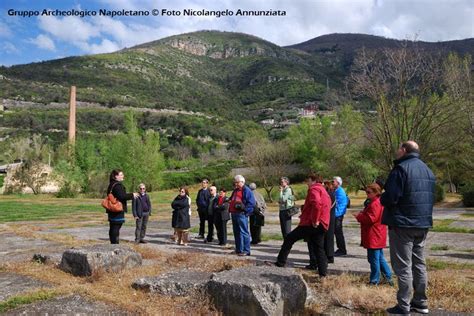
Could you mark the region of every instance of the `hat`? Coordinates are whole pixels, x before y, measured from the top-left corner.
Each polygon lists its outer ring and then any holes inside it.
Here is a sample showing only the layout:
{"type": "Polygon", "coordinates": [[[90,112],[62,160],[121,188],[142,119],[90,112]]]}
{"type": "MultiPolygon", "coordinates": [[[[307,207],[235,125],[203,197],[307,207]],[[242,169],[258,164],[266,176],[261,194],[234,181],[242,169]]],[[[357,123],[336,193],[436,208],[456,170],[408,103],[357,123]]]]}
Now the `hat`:
{"type": "Polygon", "coordinates": [[[251,190],[255,190],[257,187],[255,183],[251,183],[249,186],[249,187],[251,190]]]}
{"type": "Polygon", "coordinates": [[[342,182],[342,178],[338,176],[334,176],[336,177],[333,177],[333,181],[334,179],[337,183],[338,181],[339,186],[341,186],[343,181],[342,182]]]}

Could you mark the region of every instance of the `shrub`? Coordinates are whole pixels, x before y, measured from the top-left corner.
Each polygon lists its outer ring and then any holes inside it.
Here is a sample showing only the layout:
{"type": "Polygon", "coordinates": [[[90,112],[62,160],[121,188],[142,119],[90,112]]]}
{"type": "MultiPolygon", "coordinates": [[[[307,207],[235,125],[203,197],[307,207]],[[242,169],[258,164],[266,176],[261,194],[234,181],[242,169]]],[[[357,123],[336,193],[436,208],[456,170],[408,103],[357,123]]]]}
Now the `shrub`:
{"type": "Polygon", "coordinates": [[[176,172],[168,172],[163,174],[163,183],[160,188],[163,189],[167,189],[176,188],[182,185],[191,185],[200,182],[204,178],[210,179],[211,184],[219,179],[227,179],[227,175],[231,172],[232,165],[227,163],[226,164],[209,166],[189,171],[183,172],[178,171],[176,172]]]}
{"type": "Polygon", "coordinates": [[[469,184],[465,184],[461,189],[460,192],[462,196],[463,205],[466,207],[474,207],[474,183],[467,183],[469,184]]]}
{"type": "Polygon", "coordinates": [[[78,193],[78,189],[73,187],[75,186],[69,181],[68,181],[66,182],[65,182],[56,195],[56,197],[61,198],[72,198],[77,197],[78,193]]]}
{"type": "Polygon", "coordinates": [[[445,198],[445,191],[443,185],[436,183],[435,190],[435,201],[438,202],[442,202],[445,198]]]}

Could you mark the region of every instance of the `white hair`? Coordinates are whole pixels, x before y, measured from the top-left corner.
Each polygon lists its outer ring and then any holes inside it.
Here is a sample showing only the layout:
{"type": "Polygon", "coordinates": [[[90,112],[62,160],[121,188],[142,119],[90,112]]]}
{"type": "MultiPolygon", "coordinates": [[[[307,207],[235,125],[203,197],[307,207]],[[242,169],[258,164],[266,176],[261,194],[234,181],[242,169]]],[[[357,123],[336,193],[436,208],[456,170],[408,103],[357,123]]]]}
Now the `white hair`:
{"type": "Polygon", "coordinates": [[[146,187],[144,183],[140,183],[138,186],[138,188],[143,187],[145,187],[146,189],[146,187]]]}
{"type": "Polygon", "coordinates": [[[243,182],[245,185],[245,178],[241,175],[237,175],[234,177],[234,181],[237,182],[243,182]]]}

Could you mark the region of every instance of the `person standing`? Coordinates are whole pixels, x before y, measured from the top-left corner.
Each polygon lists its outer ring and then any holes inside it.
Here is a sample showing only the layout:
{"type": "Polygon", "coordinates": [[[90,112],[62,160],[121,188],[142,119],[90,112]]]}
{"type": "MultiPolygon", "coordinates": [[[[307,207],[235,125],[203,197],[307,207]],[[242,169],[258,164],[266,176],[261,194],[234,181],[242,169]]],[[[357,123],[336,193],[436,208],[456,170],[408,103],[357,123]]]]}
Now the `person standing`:
{"type": "Polygon", "coordinates": [[[142,182],[139,186],[139,194],[138,198],[134,199],[132,203],[132,212],[136,223],[135,238],[135,243],[148,243],[144,239],[146,234],[146,230],[148,221],[151,214],[151,204],[149,196],[146,192],[146,186],[142,182]]]}
{"type": "Polygon", "coordinates": [[[196,204],[200,222],[199,227],[199,232],[197,238],[200,239],[204,239],[205,231],[205,225],[208,217],[207,215],[209,203],[210,195],[208,188],[209,181],[207,179],[203,179],[201,183],[201,188],[198,192],[196,199],[196,204]]]}
{"type": "Polygon", "coordinates": [[[307,178],[308,190],[304,205],[303,206],[299,225],[287,235],[279,252],[275,266],[284,267],[293,244],[299,240],[304,239],[313,244],[318,270],[318,274],[322,277],[327,276],[327,258],[324,249],[324,236],[329,226],[331,200],[322,183],[323,179],[319,174],[310,173],[307,178]]]}
{"type": "Polygon", "coordinates": [[[369,285],[378,285],[380,281],[380,274],[382,274],[390,285],[394,285],[391,279],[392,273],[384,257],[383,250],[386,246],[387,233],[387,229],[386,225],[381,224],[382,215],[383,211],[383,207],[380,202],[381,189],[379,185],[374,183],[367,186],[366,191],[368,203],[364,210],[354,215],[355,219],[360,223],[361,229],[361,246],[367,249],[367,256],[371,271],[370,274],[369,285]]]}
{"type": "Polygon", "coordinates": [[[113,212],[106,210],[107,215],[108,213],[109,229],[109,237],[111,244],[119,244],[119,235],[121,227],[125,221],[125,217],[124,215],[127,210],[127,200],[131,200],[138,197],[138,193],[127,193],[124,184],[123,186],[124,175],[123,171],[119,169],[113,169],[109,177],[109,183],[107,193],[112,193],[113,196],[122,203],[123,210],[119,212],[113,212]]]}
{"type": "Polygon", "coordinates": [[[245,185],[245,178],[241,175],[234,176],[234,184],[235,188],[230,198],[229,206],[229,210],[231,214],[236,251],[234,252],[239,256],[250,256],[250,244],[249,223],[248,218],[253,212],[256,203],[252,192],[249,187],[245,185]]]}
{"type": "Polygon", "coordinates": [[[218,240],[219,240],[219,245],[228,248],[227,239],[227,223],[230,219],[228,198],[226,196],[226,190],[222,187],[219,192],[219,196],[213,201],[214,205],[213,211],[214,219],[214,224],[216,228],[218,240]]]}
{"type": "Polygon", "coordinates": [[[179,188],[179,194],[175,198],[171,204],[174,213],[173,224],[175,226],[177,237],[176,243],[179,245],[183,245],[186,246],[189,240],[188,233],[190,226],[190,213],[191,199],[187,188],[183,186],[179,188]]]}
{"type": "MultiPolygon", "coordinates": [[[[332,181],[324,181],[324,186],[331,200],[330,217],[328,229],[324,237],[324,248],[328,262],[329,263],[334,263],[334,239],[335,217],[335,199],[333,185],[332,181]]],[[[313,248],[314,243],[307,242],[308,250],[310,258],[310,264],[304,268],[312,270],[317,270],[317,261],[314,246],[313,248]]]]}
{"type": "Polygon", "coordinates": [[[412,140],[403,143],[397,151],[394,166],[389,175],[384,187],[385,191],[381,196],[380,200],[384,208],[382,223],[389,227],[389,240],[391,265],[398,279],[397,306],[387,309],[387,313],[408,314],[412,311],[425,314],[429,313],[427,294],[427,273],[424,252],[425,243],[429,228],[433,226],[432,212],[435,199],[435,176],[428,166],[420,158],[420,152],[418,144],[412,140]]]}
{"type": "Polygon", "coordinates": [[[346,212],[348,200],[345,190],[342,187],[342,178],[337,176],[333,178],[334,191],[335,199],[335,233],[337,249],[334,254],[334,256],[343,256],[347,255],[346,245],[344,236],[343,231],[343,222],[344,216],[346,212]]]}
{"type": "Polygon", "coordinates": [[[250,183],[249,187],[252,191],[256,202],[253,214],[250,217],[250,226],[251,240],[251,244],[259,244],[261,241],[261,234],[262,226],[264,226],[264,214],[266,210],[267,206],[265,202],[264,198],[256,189],[257,187],[255,183],[250,183]]]}
{"type": "Polygon", "coordinates": [[[213,214],[214,202],[217,198],[217,189],[214,185],[209,188],[210,197],[209,198],[209,202],[207,212],[208,232],[208,234],[204,241],[206,243],[211,242],[213,241],[214,231],[214,218],[213,214]]]}
{"type": "Polygon", "coordinates": [[[279,208],[279,216],[281,231],[284,239],[291,231],[292,226],[291,225],[292,216],[289,215],[289,209],[294,208],[295,201],[295,197],[292,188],[289,186],[290,182],[289,178],[283,176],[280,180],[280,185],[279,208]]]}

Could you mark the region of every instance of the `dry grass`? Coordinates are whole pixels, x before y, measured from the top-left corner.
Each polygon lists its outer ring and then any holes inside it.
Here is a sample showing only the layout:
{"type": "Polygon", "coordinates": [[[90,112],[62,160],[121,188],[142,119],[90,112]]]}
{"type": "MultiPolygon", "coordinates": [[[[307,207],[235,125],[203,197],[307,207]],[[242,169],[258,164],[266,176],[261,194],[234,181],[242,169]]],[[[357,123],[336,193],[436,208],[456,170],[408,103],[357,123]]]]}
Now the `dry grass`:
{"type": "MultiPolygon", "coordinates": [[[[387,285],[371,286],[366,285],[367,277],[348,274],[330,276],[322,280],[314,278],[308,282],[317,295],[316,300],[308,307],[307,314],[321,313],[325,313],[330,310],[335,306],[344,308],[348,312],[375,313],[383,313],[386,308],[396,304],[396,288],[387,285]]],[[[465,312],[470,313],[474,312],[474,287],[472,274],[472,270],[456,271],[448,269],[439,271],[430,271],[428,292],[429,306],[432,310],[439,309],[452,312],[465,312]]]]}
{"type": "Polygon", "coordinates": [[[216,272],[231,269],[250,264],[249,260],[241,260],[222,258],[214,255],[210,258],[208,254],[183,252],[171,253],[154,250],[150,248],[130,245],[135,249],[145,258],[152,259],[152,264],[124,271],[120,273],[110,273],[98,272],[89,277],[83,278],[73,276],[60,270],[52,265],[46,265],[30,262],[7,264],[1,267],[5,271],[11,272],[36,278],[49,283],[53,285],[54,293],[58,295],[80,294],[93,300],[97,300],[115,305],[132,313],[156,315],[157,314],[189,314],[191,310],[193,314],[217,314],[208,297],[201,293],[197,293],[190,297],[170,297],[147,293],[133,289],[131,285],[136,279],[148,276],[154,276],[177,269],[190,268],[203,271],[216,272]]]}

